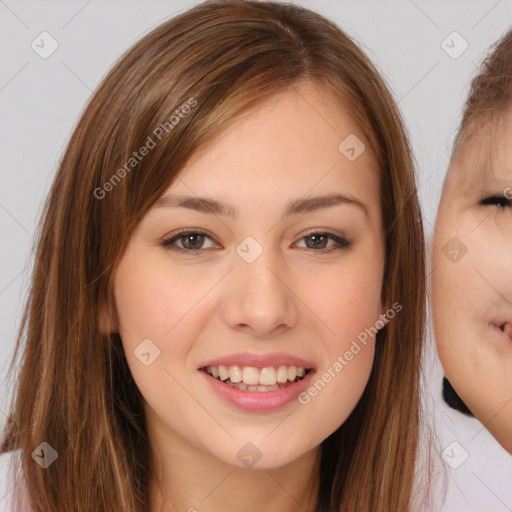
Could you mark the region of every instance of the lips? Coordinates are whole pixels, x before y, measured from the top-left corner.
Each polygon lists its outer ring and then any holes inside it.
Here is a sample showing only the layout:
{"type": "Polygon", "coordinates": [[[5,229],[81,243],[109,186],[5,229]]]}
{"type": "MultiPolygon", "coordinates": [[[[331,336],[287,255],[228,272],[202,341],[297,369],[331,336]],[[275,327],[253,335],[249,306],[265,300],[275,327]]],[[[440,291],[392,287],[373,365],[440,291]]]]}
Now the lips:
{"type": "Polygon", "coordinates": [[[309,369],[316,369],[313,362],[285,353],[258,354],[250,353],[238,353],[228,355],[204,362],[199,365],[198,370],[210,366],[230,366],[234,365],[260,368],[269,367],[290,366],[303,367],[309,369]]]}
{"type": "Polygon", "coordinates": [[[489,324],[490,325],[495,329],[499,331],[504,335],[508,337],[508,339],[512,341],[512,320],[497,320],[489,324]]]}
{"type": "Polygon", "coordinates": [[[306,390],[311,384],[315,374],[314,369],[299,380],[285,384],[277,389],[272,386],[247,386],[247,390],[239,389],[240,384],[230,385],[215,378],[203,371],[198,372],[207,385],[221,401],[230,406],[242,411],[252,413],[270,413],[296,402],[298,396],[306,390]]]}
{"type": "Polygon", "coordinates": [[[508,321],[501,326],[502,331],[512,340],[512,325],[510,321],[508,321]]]}
{"type": "Polygon", "coordinates": [[[315,365],[310,361],[287,354],[280,353],[261,355],[244,353],[246,354],[233,354],[213,360],[206,361],[197,369],[212,389],[222,400],[235,407],[249,412],[268,412],[281,408],[294,401],[299,393],[308,386],[315,371],[315,365]]]}

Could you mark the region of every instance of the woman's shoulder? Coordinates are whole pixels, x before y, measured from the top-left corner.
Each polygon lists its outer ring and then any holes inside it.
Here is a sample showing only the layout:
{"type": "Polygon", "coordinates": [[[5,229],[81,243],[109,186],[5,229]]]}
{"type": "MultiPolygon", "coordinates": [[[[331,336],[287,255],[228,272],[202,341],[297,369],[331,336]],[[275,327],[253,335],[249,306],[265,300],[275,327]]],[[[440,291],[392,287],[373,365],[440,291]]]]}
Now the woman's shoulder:
{"type": "Polygon", "coordinates": [[[25,484],[22,476],[21,471],[15,472],[16,467],[19,461],[21,450],[9,451],[0,454],[0,510],[3,512],[16,512],[19,510],[30,512],[26,492],[25,484]],[[19,508],[16,502],[16,498],[20,499],[19,508]]]}

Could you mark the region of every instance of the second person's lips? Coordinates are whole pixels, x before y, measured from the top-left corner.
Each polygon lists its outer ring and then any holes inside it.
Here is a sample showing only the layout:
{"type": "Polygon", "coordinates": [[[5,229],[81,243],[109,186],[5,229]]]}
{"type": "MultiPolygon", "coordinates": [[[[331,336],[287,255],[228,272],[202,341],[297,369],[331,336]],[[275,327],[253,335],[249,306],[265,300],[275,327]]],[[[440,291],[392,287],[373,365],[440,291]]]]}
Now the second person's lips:
{"type": "Polygon", "coordinates": [[[505,321],[500,320],[490,323],[489,325],[496,329],[497,331],[501,331],[504,334],[512,341],[512,320],[507,320],[505,321]]]}
{"type": "Polygon", "coordinates": [[[511,321],[507,321],[501,326],[500,327],[503,332],[512,340],[512,323],[511,321]]]}

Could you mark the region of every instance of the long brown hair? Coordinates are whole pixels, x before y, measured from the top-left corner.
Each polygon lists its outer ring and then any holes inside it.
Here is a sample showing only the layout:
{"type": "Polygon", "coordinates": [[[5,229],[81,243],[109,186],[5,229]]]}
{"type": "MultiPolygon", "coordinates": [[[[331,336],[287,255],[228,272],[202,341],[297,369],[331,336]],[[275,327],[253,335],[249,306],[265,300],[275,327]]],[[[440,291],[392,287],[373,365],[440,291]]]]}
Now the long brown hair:
{"type": "Polygon", "coordinates": [[[347,421],[323,442],[317,511],[410,511],[420,428],[420,370],[425,318],[424,238],[410,147],[399,112],[385,83],[361,49],[332,22],[306,8],[273,2],[219,0],[202,3],[154,29],[121,57],[92,96],[67,146],[48,197],[38,237],[33,279],[13,359],[22,351],[22,359],[3,449],[22,449],[21,464],[34,510],[110,511],[115,510],[145,511],[151,463],[141,395],[129,371],[119,336],[98,320],[106,309],[112,325],[116,324],[111,278],[135,227],[196,151],[219,137],[228,124],[275,93],[304,81],[314,81],[327,89],[349,112],[369,141],[379,164],[386,261],[381,293],[387,304],[399,303],[403,309],[377,335],[374,365],[364,394],[347,421]],[[58,452],[58,459],[45,470],[33,461],[30,453],[45,440],[58,452]],[[153,149],[132,168],[128,161],[153,135],[157,126],[168,128],[153,149]],[[194,109],[174,124],[169,116],[194,102],[194,109]]]}

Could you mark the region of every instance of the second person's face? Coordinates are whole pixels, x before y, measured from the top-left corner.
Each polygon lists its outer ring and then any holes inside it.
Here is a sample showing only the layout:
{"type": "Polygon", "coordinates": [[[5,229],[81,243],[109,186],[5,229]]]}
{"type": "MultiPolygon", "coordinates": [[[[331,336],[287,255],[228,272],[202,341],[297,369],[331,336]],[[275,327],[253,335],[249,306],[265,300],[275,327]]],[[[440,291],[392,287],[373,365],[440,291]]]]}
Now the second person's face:
{"type": "Polygon", "coordinates": [[[507,113],[498,126],[489,122],[480,125],[474,135],[465,143],[459,156],[449,168],[436,222],[433,248],[432,301],[435,336],[440,358],[447,377],[456,391],[473,413],[507,450],[512,454],[512,342],[510,326],[504,323],[512,317],[512,113],[507,113]]]}

